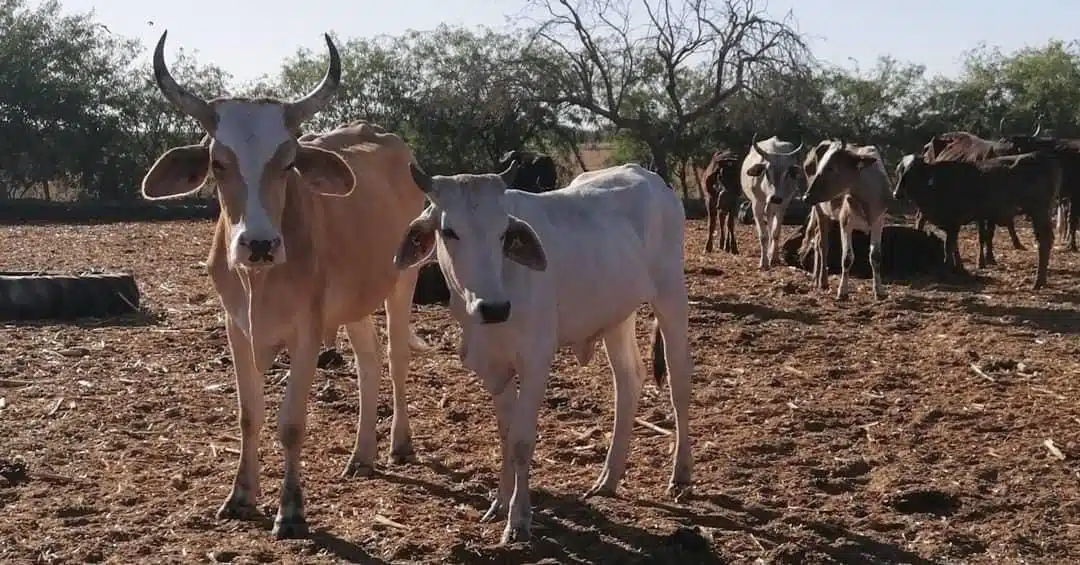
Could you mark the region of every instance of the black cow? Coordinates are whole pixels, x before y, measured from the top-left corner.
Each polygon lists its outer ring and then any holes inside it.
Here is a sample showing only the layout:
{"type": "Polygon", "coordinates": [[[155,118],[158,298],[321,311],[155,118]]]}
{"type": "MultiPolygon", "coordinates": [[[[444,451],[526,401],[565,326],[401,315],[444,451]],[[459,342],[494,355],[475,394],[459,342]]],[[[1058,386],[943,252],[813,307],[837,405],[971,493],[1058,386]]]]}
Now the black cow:
{"type": "Polygon", "coordinates": [[[508,169],[513,161],[517,161],[519,165],[514,180],[508,184],[510,188],[536,193],[545,192],[557,188],[558,178],[555,162],[549,155],[523,150],[514,150],[506,153],[497,165],[496,172],[508,169]]]}
{"type": "Polygon", "coordinates": [[[1029,152],[1038,151],[1050,153],[1056,156],[1062,169],[1060,200],[1067,210],[1068,226],[1064,235],[1067,251],[1078,251],[1076,236],[1077,229],[1080,225],[1080,216],[1072,211],[1080,211],[1074,204],[1080,200],[1080,140],[1049,137],[1038,137],[1034,135],[1016,135],[1002,140],[1007,141],[1021,152],[1029,152]]]}
{"type": "Polygon", "coordinates": [[[959,271],[965,271],[958,249],[958,234],[963,225],[974,222],[979,225],[980,269],[990,263],[985,260],[992,255],[992,227],[1023,213],[1030,218],[1038,246],[1038,264],[1034,289],[1046,286],[1048,265],[1053,239],[1053,226],[1050,218],[1051,208],[1058,196],[1062,170],[1055,155],[1040,152],[986,159],[972,163],[960,161],[938,161],[929,163],[920,157],[914,159],[898,181],[893,195],[896,199],[910,198],[928,221],[940,227],[946,233],[945,262],[959,271]]]}
{"type": "Polygon", "coordinates": [[[734,229],[741,193],[740,186],[740,168],[743,157],[729,150],[715,152],[701,177],[701,186],[704,193],[708,223],[708,234],[705,246],[705,252],[713,252],[714,234],[719,216],[720,244],[721,249],[735,255],[739,254],[734,229]]]}

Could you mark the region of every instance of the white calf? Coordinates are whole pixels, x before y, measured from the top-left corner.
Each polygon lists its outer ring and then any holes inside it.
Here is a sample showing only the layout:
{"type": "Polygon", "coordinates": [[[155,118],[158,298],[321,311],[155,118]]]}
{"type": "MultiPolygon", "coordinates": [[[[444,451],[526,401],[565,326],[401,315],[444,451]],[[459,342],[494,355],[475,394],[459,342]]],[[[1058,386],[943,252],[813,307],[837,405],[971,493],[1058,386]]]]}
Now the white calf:
{"type": "Polygon", "coordinates": [[[429,176],[413,164],[414,181],[427,192],[431,205],[412,224],[394,261],[403,269],[416,265],[435,250],[452,295],[451,312],[463,329],[462,364],[478,374],[495,401],[502,457],[498,493],[483,520],[494,520],[509,510],[502,543],[528,540],[531,512],[528,479],[536,439],[538,412],[544,396],[553,358],[558,348],[571,345],[581,365],[588,364],[598,340],[602,339],[614,374],[616,410],[612,440],[602,472],[588,494],[613,495],[625,471],[630,437],[646,373],[635,337],[636,308],[650,302],[656,315],[654,334],[654,375],[659,385],[669,363],[671,398],[676,420],[674,466],[669,488],[681,490],[690,486],[692,461],[688,432],[692,363],[688,347],[688,297],[683,268],[684,210],[676,195],[659,176],[635,164],[582,173],[566,188],[537,195],[505,188],[515,172],[516,162],[501,174],[429,176]],[[520,391],[510,385],[517,375],[520,391]]]}

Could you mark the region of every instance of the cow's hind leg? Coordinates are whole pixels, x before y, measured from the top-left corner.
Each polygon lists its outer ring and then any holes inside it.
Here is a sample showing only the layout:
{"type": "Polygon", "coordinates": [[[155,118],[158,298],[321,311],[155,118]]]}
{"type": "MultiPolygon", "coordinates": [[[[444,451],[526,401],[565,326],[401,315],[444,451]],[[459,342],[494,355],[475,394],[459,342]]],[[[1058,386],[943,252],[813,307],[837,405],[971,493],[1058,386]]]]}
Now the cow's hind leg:
{"type": "Polygon", "coordinates": [[[869,261],[871,267],[873,284],[873,297],[879,300],[885,298],[885,292],[882,280],[882,236],[886,216],[884,214],[872,223],[870,232],[869,261]]]}
{"type": "Polygon", "coordinates": [[[1027,250],[1020,240],[1016,231],[1015,223],[1015,219],[1008,219],[1010,220],[1006,223],[1006,227],[1010,237],[1012,245],[1015,250],[1027,250]]]}
{"type": "Polygon", "coordinates": [[[668,490],[677,497],[691,489],[693,461],[690,442],[689,417],[693,363],[688,343],[689,308],[685,277],[680,266],[676,275],[658,285],[659,292],[652,304],[663,341],[664,364],[654,363],[654,373],[658,366],[667,366],[671,401],[675,418],[675,442],[673,460],[673,469],[668,490]]]}
{"type": "Polygon", "coordinates": [[[816,288],[820,290],[826,290],[828,287],[828,264],[829,234],[832,223],[816,207],[813,212],[817,226],[816,238],[814,252],[814,271],[813,275],[816,288]]]}
{"type": "Polygon", "coordinates": [[[733,207],[728,209],[725,215],[727,228],[726,230],[726,234],[728,242],[728,251],[733,255],[739,255],[738,245],[735,232],[736,214],[737,216],[736,207],[733,207]]]}
{"type": "Polygon", "coordinates": [[[1076,207],[1070,199],[1068,206],[1067,215],[1068,219],[1067,223],[1068,227],[1068,232],[1066,236],[1067,246],[1067,250],[1076,252],[1078,248],[1076,236],[1078,229],[1080,229],[1080,216],[1076,207]]]}
{"type": "Polygon", "coordinates": [[[996,230],[996,222],[989,220],[978,222],[979,232],[979,238],[980,254],[978,264],[978,269],[997,264],[993,249],[993,240],[996,230]]]}
{"type": "Polygon", "coordinates": [[[646,371],[637,345],[635,331],[636,313],[631,315],[604,333],[603,340],[614,379],[615,405],[614,428],[606,459],[599,477],[593,487],[586,492],[586,497],[595,495],[614,496],[625,471],[629,445],[633,430],[634,419],[638,409],[646,371]]]}
{"type": "MultiPolygon", "coordinates": [[[[707,237],[704,249],[706,253],[712,253],[714,246],[714,235],[717,225],[718,206],[716,195],[708,195],[706,200],[707,226],[707,237]]],[[[721,226],[721,247],[724,243],[723,236],[723,229],[721,226]]]]}
{"type": "Polygon", "coordinates": [[[1035,234],[1038,246],[1038,260],[1036,278],[1033,289],[1037,290],[1043,288],[1047,285],[1048,273],[1048,265],[1054,241],[1054,237],[1053,226],[1050,220],[1048,213],[1044,212],[1043,214],[1032,214],[1031,219],[1033,231],[1035,234]]]}
{"type": "Polygon", "coordinates": [[[260,514],[256,506],[260,493],[259,471],[260,467],[258,451],[261,430],[265,420],[265,400],[263,388],[263,373],[273,360],[276,351],[271,348],[262,348],[256,355],[248,338],[240,328],[227,316],[226,331],[234,367],[239,411],[239,422],[241,433],[240,456],[235,473],[231,492],[216,514],[219,519],[241,519],[250,518],[260,514]]]}
{"type": "Polygon", "coordinates": [[[284,452],[284,476],[280,498],[280,502],[272,533],[279,539],[307,536],[308,530],[305,514],[301,478],[301,455],[306,433],[308,399],[312,382],[314,378],[322,335],[312,324],[302,325],[296,336],[288,345],[291,361],[285,395],[279,414],[279,440],[284,452]]]}
{"type": "Polygon", "coordinates": [[[373,472],[377,453],[377,436],[376,431],[379,381],[382,373],[382,362],[376,330],[372,317],[368,316],[361,321],[350,323],[346,326],[346,331],[356,359],[356,365],[359,401],[359,410],[356,437],[352,454],[342,474],[344,477],[369,475],[373,472]]]}
{"type": "Polygon", "coordinates": [[[841,258],[841,274],[836,299],[845,299],[848,295],[849,272],[854,262],[854,252],[852,242],[853,237],[852,234],[853,230],[851,225],[845,221],[841,221],[840,229],[842,251],[841,258]]]}
{"type": "Polygon", "coordinates": [[[403,463],[416,460],[412,444],[406,391],[410,359],[410,343],[412,336],[410,325],[412,299],[419,271],[417,267],[400,272],[399,279],[392,292],[385,302],[387,317],[389,371],[393,387],[393,413],[391,425],[391,441],[390,462],[395,463],[403,463]]]}

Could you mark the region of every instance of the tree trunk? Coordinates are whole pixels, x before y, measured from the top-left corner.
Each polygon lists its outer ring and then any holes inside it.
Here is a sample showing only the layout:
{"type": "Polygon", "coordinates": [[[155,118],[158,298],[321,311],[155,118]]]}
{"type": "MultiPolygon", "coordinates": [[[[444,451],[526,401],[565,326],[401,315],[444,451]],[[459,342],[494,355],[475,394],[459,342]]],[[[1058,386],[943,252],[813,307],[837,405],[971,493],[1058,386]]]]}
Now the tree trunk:
{"type": "Polygon", "coordinates": [[[667,184],[671,185],[671,173],[668,164],[668,153],[666,148],[662,142],[656,141],[645,142],[649,148],[653,162],[653,169],[658,175],[662,177],[667,184]]]}

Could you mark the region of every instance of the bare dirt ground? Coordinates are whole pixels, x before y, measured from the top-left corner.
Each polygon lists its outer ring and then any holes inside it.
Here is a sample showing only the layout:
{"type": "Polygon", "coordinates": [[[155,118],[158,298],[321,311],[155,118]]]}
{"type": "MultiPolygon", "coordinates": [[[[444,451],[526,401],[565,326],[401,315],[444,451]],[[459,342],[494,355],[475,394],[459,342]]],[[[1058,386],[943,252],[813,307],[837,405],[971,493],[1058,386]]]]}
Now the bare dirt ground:
{"type": "MultiPolygon", "coordinates": [[[[638,426],[619,498],[577,501],[599,473],[613,416],[611,381],[602,349],[592,365],[581,369],[569,354],[559,355],[548,392],[534,467],[535,541],[531,547],[496,548],[502,525],[478,523],[496,480],[498,453],[491,401],[456,359],[457,329],[441,306],[417,308],[418,331],[440,350],[413,360],[409,394],[415,444],[423,462],[364,479],[339,479],[354,438],[358,399],[351,365],[321,372],[311,399],[304,474],[312,539],[274,542],[269,529],[280,488],[282,456],[276,441],[276,409],[282,397],[283,368],[267,375],[268,419],[261,448],[264,521],[223,523],[213,516],[229,489],[238,447],[235,396],[222,319],[202,266],[212,225],[204,223],[0,227],[3,269],[77,271],[96,266],[135,272],[149,315],[77,325],[5,326],[0,344],[0,562],[7,563],[406,563],[971,563],[1080,563],[1080,314],[1080,255],[1054,251],[1048,291],[1032,292],[1034,251],[1013,251],[999,232],[999,267],[981,271],[982,282],[962,287],[923,282],[890,282],[888,299],[874,304],[867,281],[855,280],[851,299],[844,303],[809,288],[809,274],[784,267],[760,274],[752,228],[738,226],[742,256],[702,255],[703,222],[690,221],[687,253],[696,372],[691,425],[695,457],[695,496],[679,504],[667,497],[670,437],[638,426]]],[[[659,427],[672,428],[668,391],[648,384],[639,416],[659,427]]],[[[380,401],[380,456],[388,453],[389,386],[384,378],[380,401]]],[[[974,265],[974,234],[964,233],[964,258],[974,265]]]]}

